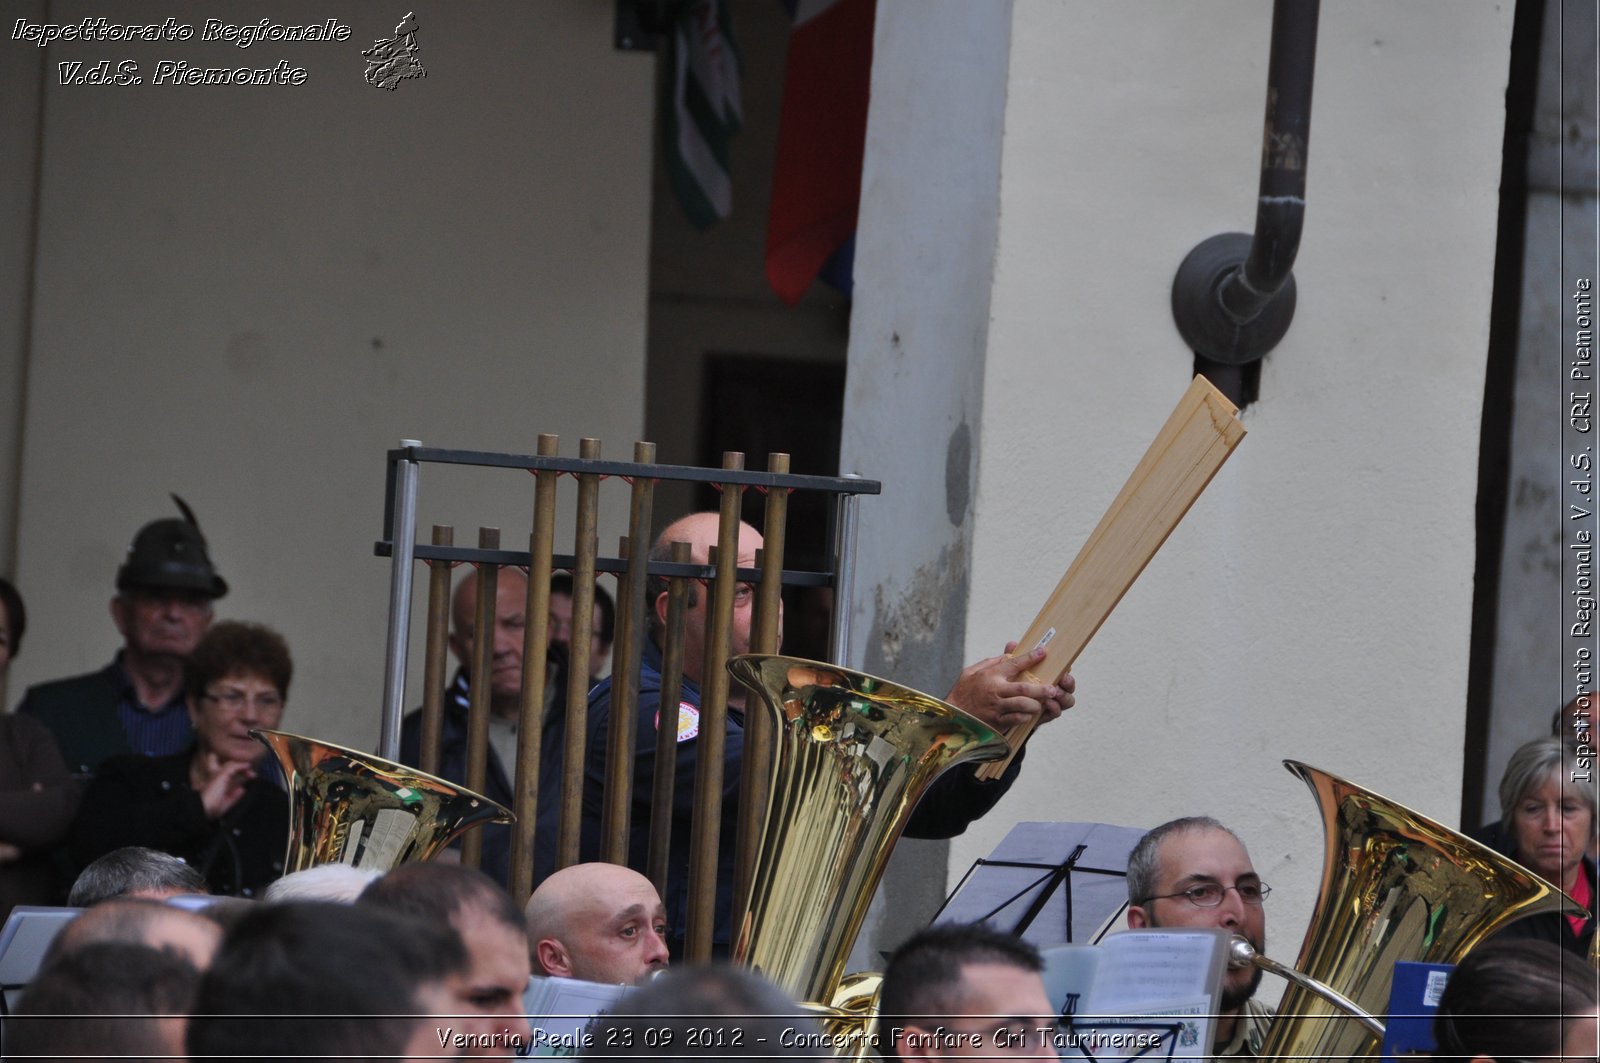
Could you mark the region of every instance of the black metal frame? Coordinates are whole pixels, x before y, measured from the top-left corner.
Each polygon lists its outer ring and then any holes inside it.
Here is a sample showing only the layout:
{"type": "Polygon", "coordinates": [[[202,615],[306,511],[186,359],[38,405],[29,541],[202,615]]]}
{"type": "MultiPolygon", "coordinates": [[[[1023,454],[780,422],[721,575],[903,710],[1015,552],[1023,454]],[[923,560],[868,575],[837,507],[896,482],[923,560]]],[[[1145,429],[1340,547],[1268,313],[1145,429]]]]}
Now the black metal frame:
{"type": "MultiPolygon", "coordinates": [[[[828,477],[769,472],[426,447],[415,441],[401,440],[402,445],[386,452],[383,534],[374,547],[375,556],[391,558],[391,589],[385,683],[380,720],[379,755],[397,760],[411,617],[411,571],[416,560],[499,565],[531,566],[529,551],[443,546],[417,542],[416,505],[420,467],[425,464],[458,465],[609,478],[663,480],[777,490],[826,492],[835,539],[823,570],[782,570],[781,583],[787,586],[833,586],[847,599],[854,566],[850,551],[854,530],[854,497],[881,493],[881,482],[855,477],[828,477]]],[[[716,575],[712,566],[651,561],[645,566],[648,575],[710,579],[716,575]]],[[[596,572],[623,573],[629,568],[625,558],[601,555],[595,559],[596,572]]],[[[848,613],[836,613],[833,644],[837,653],[848,637],[848,613]]],[[[577,558],[572,555],[552,555],[553,568],[574,568],[577,558]]],[[[738,568],[738,578],[754,582],[763,575],[756,569],[738,568]]]]}
{"type": "MultiPolygon", "coordinates": [[[[386,453],[385,494],[382,537],[375,542],[374,552],[377,557],[393,557],[396,513],[395,468],[400,461],[525,470],[530,473],[545,471],[623,478],[648,477],[658,480],[739,485],[764,490],[778,489],[819,491],[836,497],[881,494],[881,482],[853,477],[831,477],[670,465],[449,449],[417,446],[391,449],[386,453]]],[[[440,547],[417,542],[413,555],[416,559],[477,563],[528,565],[529,552],[509,550],[490,551],[466,547],[440,547]]],[[[831,568],[818,571],[784,569],[783,584],[797,586],[831,586],[837,573],[831,568]]],[[[708,578],[715,573],[711,566],[651,562],[649,572],[662,575],[708,578]]],[[[618,573],[626,570],[626,559],[601,556],[596,559],[596,571],[618,573]]],[[[570,568],[575,560],[572,555],[554,555],[554,568],[570,568]]],[[[758,578],[757,569],[739,569],[741,577],[758,578]]]]}

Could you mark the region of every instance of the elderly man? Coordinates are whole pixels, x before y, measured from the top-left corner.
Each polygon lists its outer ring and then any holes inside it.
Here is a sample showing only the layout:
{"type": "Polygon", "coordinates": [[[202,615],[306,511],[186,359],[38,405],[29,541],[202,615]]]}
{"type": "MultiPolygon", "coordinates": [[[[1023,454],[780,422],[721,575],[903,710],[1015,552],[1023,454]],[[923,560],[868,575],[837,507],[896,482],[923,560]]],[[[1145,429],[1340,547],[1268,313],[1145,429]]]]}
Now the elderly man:
{"type": "MultiPolygon", "coordinates": [[[[1127,918],[1130,928],[1225,928],[1247,939],[1257,951],[1265,951],[1264,900],[1270,890],[1256,873],[1244,845],[1229,829],[1209,817],[1190,817],[1170,821],[1148,832],[1130,853],[1127,880],[1129,903],[1127,918]]],[[[1259,1053],[1272,1012],[1253,998],[1263,973],[1257,967],[1232,968],[1224,973],[1213,1056],[1255,1056],[1259,1053]]]]}
{"type": "Polygon", "coordinates": [[[410,915],[431,923],[453,926],[467,951],[467,967],[446,982],[455,1000],[455,1024],[467,1056],[504,1057],[527,1045],[532,1034],[521,1004],[531,975],[529,938],[524,914],[504,891],[484,873],[457,865],[438,863],[412,863],[396,868],[367,887],[356,903],[410,915]]]}
{"type": "MultiPolygon", "coordinates": [[[[685,625],[683,683],[680,703],[661,726],[675,727],[677,735],[672,837],[665,904],[674,935],[685,931],[693,795],[708,595],[691,589],[685,625]]],[[[1043,657],[1043,650],[1013,658],[1001,656],[984,660],[963,671],[947,699],[995,727],[1009,727],[1036,716],[1050,721],[1073,703],[1073,680],[1064,673],[1055,684],[1028,683],[1020,674],[1043,657]]],[[[664,580],[652,585],[651,638],[646,642],[638,693],[632,822],[628,862],[634,868],[645,867],[653,776],[656,770],[656,731],[661,715],[661,637],[669,601],[664,580]]],[[[924,795],[904,833],[911,837],[942,838],[957,835],[996,803],[1016,777],[1020,756],[999,782],[980,782],[970,766],[949,771],[924,795]]],[[[730,691],[726,741],[714,944],[721,953],[730,942],[733,861],[744,737],[742,688],[730,691]]],[[[582,848],[585,860],[599,856],[606,736],[610,728],[611,682],[597,684],[590,696],[582,848]]],[[[677,520],[661,533],[650,557],[666,561],[673,541],[688,541],[694,563],[705,564],[718,536],[718,513],[701,512],[677,520]]],[[[740,585],[735,594],[731,636],[731,654],[749,653],[754,593],[749,585],[740,585]]],[[[748,524],[740,524],[737,565],[752,568],[763,537],[748,524]]],[[[556,812],[542,802],[538,834],[548,846],[556,836],[556,812]]]]}
{"type": "MultiPolygon", "coordinates": [[[[510,808],[513,803],[513,784],[523,671],[527,578],[519,569],[509,567],[498,569],[490,661],[489,741],[484,795],[510,808]]],[[[470,670],[476,644],[476,614],[477,572],[472,570],[459,583],[453,596],[450,647],[460,666],[445,693],[438,775],[460,784],[466,785],[468,722],[471,701],[470,670]]],[[[546,675],[544,733],[541,778],[545,787],[559,786],[559,765],[563,733],[566,657],[559,649],[551,651],[546,675]]],[[[502,885],[509,883],[510,826],[491,823],[483,828],[483,869],[502,885]]],[[[421,760],[421,710],[408,714],[403,722],[400,760],[416,766],[421,760]]]]}
{"type": "Polygon", "coordinates": [[[627,868],[605,863],[576,864],[550,875],[532,894],[525,909],[535,966],[545,975],[616,984],[633,984],[668,965],[665,907],[649,879],[627,868]]]}
{"type": "Polygon", "coordinates": [[[208,555],[206,543],[188,507],[174,496],[186,517],[152,521],[138,532],[118,573],[109,611],[125,644],[111,664],[97,672],[30,687],[17,711],[35,718],[51,731],[68,766],[81,775],[91,774],[108,757],[121,754],[170,755],[187,750],[193,737],[183,686],[183,665],[212,620],[212,602],[227,593],[227,584],[218,576],[208,555]]]}
{"type": "Polygon", "coordinates": [[[1056,1019],[1041,978],[1042,962],[1036,948],[1020,939],[979,925],[947,924],[923,930],[899,947],[890,959],[883,976],[880,999],[880,1044],[886,1061],[910,1061],[955,1056],[1057,1059],[1052,1033],[1056,1019]]]}
{"type": "Polygon", "coordinates": [[[76,878],[66,899],[69,906],[86,908],[117,897],[137,897],[161,899],[177,895],[209,893],[209,887],[204,877],[193,867],[176,856],[145,847],[127,846],[112,851],[90,862],[76,878]]]}

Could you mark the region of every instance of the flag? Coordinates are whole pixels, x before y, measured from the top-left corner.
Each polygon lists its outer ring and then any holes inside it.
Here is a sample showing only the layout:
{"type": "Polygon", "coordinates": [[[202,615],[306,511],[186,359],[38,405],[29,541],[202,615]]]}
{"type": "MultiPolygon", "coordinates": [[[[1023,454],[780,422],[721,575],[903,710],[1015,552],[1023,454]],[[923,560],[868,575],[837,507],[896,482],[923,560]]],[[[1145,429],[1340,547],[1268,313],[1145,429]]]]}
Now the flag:
{"type": "Polygon", "coordinates": [[[858,210],[870,88],[875,0],[800,0],[794,6],[794,23],[789,44],[766,245],[766,271],[770,286],[787,304],[796,304],[827,263],[831,282],[847,291],[858,210]]]}
{"type": "Polygon", "coordinates": [[[727,216],[732,209],[729,146],[742,121],[738,57],[731,34],[727,0],[691,0],[681,6],[673,25],[672,62],[673,89],[665,117],[666,157],[672,186],[691,221],[702,229],[727,216]]]}

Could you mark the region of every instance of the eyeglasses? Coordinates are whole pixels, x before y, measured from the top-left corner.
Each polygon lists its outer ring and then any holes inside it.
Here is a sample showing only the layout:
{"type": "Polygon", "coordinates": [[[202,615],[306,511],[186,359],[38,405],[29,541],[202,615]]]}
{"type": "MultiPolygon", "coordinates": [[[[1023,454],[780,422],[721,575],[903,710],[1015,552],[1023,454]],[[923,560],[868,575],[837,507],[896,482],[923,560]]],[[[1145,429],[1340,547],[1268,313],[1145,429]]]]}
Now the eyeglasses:
{"type": "Polygon", "coordinates": [[[1183,897],[1196,907],[1211,908],[1219,906],[1227,890],[1233,889],[1245,904],[1260,906],[1271,891],[1271,887],[1261,882],[1239,884],[1234,886],[1224,886],[1219,883],[1207,882],[1194,885],[1183,891],[1165,895],[1148,896],[1145,901],[1183,897]]]}
{"type": "Polygon", "coordinates": [[[230,712],[239,712],[249,703],[259,712],[270,713],[281,710],[284,704],[283,698],[275,692],[264,692],[252,696],[243,691],[235,689],[229,689],[218,692],[206,691],[201,697],[220,706],[230,712]]]}

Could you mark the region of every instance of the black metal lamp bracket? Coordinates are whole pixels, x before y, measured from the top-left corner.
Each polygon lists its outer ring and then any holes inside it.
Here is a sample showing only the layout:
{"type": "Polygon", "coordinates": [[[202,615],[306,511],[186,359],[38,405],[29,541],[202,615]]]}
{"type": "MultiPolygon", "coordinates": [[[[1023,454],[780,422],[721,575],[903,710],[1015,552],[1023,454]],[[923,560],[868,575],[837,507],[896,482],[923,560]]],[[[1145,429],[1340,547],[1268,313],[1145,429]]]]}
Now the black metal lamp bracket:
{"type": "Polygon", "coordinates": [[[1174,320],[1181,335],[1200,360],[1237,368],[1258,362],[1282,340],[1292,320],[1297,296],[1292,270],[1298,249],[1305,211],[1305,180],[1319,0],[1274,0],[1262,164],[1254,234],[1224,233],[1203,240],[1185,257],[1174,278],[1171,297],[1174,320]]]}

